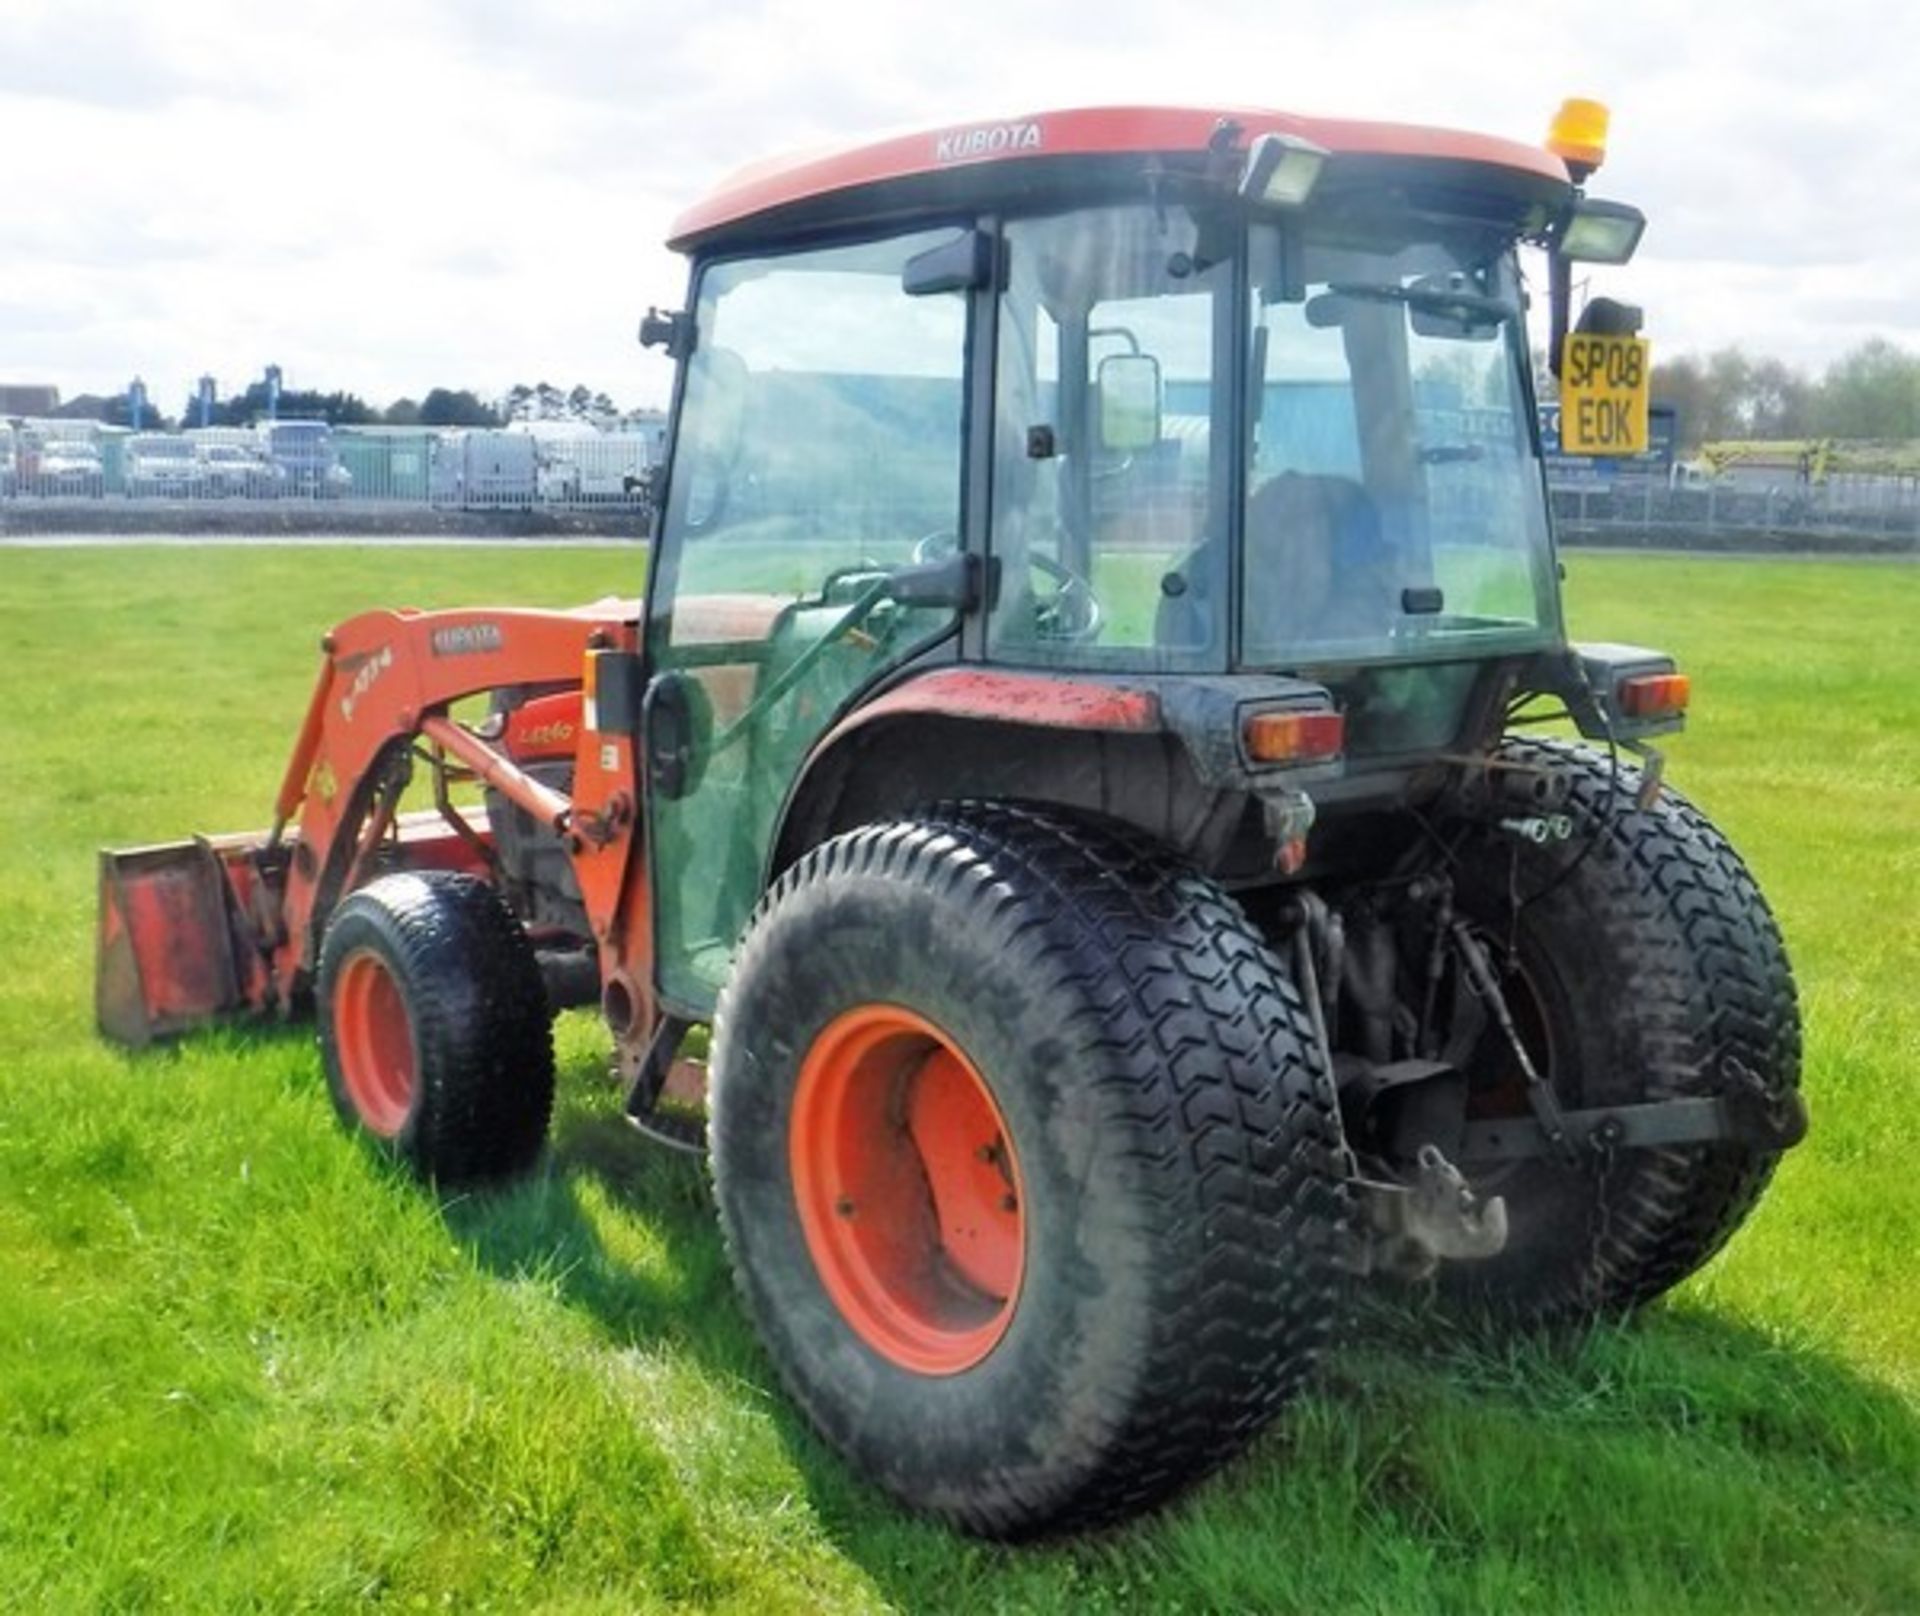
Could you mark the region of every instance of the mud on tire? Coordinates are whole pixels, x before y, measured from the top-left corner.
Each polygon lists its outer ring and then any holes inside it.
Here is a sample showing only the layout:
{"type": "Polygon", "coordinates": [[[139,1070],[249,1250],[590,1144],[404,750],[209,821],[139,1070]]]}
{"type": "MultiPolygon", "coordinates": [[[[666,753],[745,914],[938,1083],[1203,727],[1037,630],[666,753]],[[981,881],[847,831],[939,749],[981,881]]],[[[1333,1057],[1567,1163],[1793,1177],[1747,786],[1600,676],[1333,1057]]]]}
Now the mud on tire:
{"type": "MultiPolygon", "coordinates": [[[[750,926],[716,1019],[711,1100],[712,1168],[723,1231],[744,1303],[791,1393],[824,1437],[895,1498],[977,1533],[1012,1538],[1109,1522],[1159,1501],[1242,1449],[1301,1382],[1335,1326],[1334,1242],[1347,1217],[1337,1106],[1297,995],[1243,914],[1215,886],[1133,834],[1037,810],[965,805],[850,833],[811,851],[777,881],[750,926]],[[909,1368],[870,1313],[850,1318],[830,1293],[802,1220],[795,1164],[819,1145],[795,1137],[796,1087],[814,1084],[823,1032],[903,1010],[933,1029],[986,1089],[1017,1173],[1022,1258],[1005,1303],[990,1349],[949,1356],[938,1373],[909,1368]]],[[[902,1070],[895,1106],[912,1107],[924,1076],[902,1070]]],[[[860,1215],[849,1196],[821,1214],[860,1215]]]]}
{"type": "MultiPolygon", "coordinates": [[[[1567,777],[1575,832],[1568,843],[1544,849],[1475,829],[1460,846],[1456,901],[1500,953],[1510,938],[1546,1032],[1546,1072],[1566,1108],[1721,1094],[1741,1084],[1779,1097],[1800,1083],[1800,1025],[1794,983],[1776,923],[1745,865],[1713,825],[1679,794],[1665,789],[1648,810],[1634,805],[1641,775],[1623,765],[1615,794],[1609,759],[1587,747],[1560,741],[1509,740],[1501,760],[1567,777]],[[1510,894],[1524,900],[1517,925],[1511,921],[1510,894]]],[[[1512,1234],[1508,1250],[1489,1262],[1457,1265],[1444,1275],[1454,1295],[1533,1322],[1574,1321],[1628,1311],[1667,1291],[1715,1254],[1750,1211],[1774,1169],[1778,1153],[1731,1143],[1622,1151],[1609,1166],[1525,1162],[1488,1187],[1508,1197],[1512,1234]]]]}
{"type": "Polygon", "coordinates": [[[346,897],[330,920],[322,947],[317,986],[318,1027],[330,1093],[343,1121],[425,1178],[449,1185],[504,1178],[530,1168],[542,1147],[554,1097],[554,1072],[549,1011],[536,959],[522,929],[490,886],[474,877],[444,872],[385,875],[346,897]]]}

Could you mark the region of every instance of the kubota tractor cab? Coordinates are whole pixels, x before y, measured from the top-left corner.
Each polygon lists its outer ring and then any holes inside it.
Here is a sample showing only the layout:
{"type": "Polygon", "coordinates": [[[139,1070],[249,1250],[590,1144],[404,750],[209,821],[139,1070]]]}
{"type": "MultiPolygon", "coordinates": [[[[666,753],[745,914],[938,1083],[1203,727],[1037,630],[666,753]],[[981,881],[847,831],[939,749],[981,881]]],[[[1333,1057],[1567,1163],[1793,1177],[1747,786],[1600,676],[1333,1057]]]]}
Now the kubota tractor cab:
{"type": "MultiPolygon", "coordinates": [[[[1635,755],[1683,720],[1687,680],[1658,652],[1567,642],[1540,458],[1521,251],[1544,247],[1558,354],[1574,256],[1622,262],[1642,221],[1580,188],[1600,159],[1597,109],[1575,103],[1549,150],[1443,131],[1218,109],[1078,110],[938,131],[748,170],[691,210],[674,235],[693,262],[688,305],[642,327],[679,365],[645,599],[554,611],[370,612],[337,627],[267,835],[105,855],[99,1005],[106,1030],[135,1043],[226,1010],[316,1011],[330,1088],[347,1123],[439,1181],[499,1177],[538,1156],[552,1099],[551,1009],[596,1004],[644,1130],[710,1152],[718,1210],[745,1304],[792,1392],[828,1439],[898,1497],[973,1529],[1006,1536],[1106,1521],[1158,1499],[1249,1441],[1331,1339],[1353,1274],[1405,1275],[1529,1321],[1622,1312],[1671,1287],[1724,1241],[1802,1126],[1794,991],[1773,919],[1734,852],[1635,755]],[[711,1025],[704,1118],[669,1098],[685,1035],[711,1025]],[[1515,726],[1558,714],[1591,742],[1518,738],[1515,726]],[[457,722],[453,702],[485,691],[490,717],[457,722]],[[416,776],[435,806],[402,811],[416,776]]],[[[1595,299],[1566,350],[1615,389],[1591,423],[1625,441],[1645,392],[1633,312],[1595,299]]]]}

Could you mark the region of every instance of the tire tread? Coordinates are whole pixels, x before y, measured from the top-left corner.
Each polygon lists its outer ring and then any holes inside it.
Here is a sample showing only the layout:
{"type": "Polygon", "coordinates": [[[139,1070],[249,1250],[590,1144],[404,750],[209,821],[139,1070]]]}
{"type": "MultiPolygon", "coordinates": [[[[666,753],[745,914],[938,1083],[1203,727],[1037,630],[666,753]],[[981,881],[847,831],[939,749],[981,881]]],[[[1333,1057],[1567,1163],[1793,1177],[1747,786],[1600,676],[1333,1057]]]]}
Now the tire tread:
{"type": "Polygon", "coordinates": [[[414,1031],[420,1096],[393,1149],[422,1176],[445,1185],[492,1181],[523,1173],[538,1159],[550,1118],[555,1086],[550,1013],[540,973],[524,931],[490,884],[467,874],[433,871],[385,875],[350,895],[333,915],[323,944],[319,981],[320,1037],[336,1106],[350,1126],[358,1121],[337,1074],[329,1011],[334,976],[347,952],[371,946],[386,958],[401,988],[414,1031]]]}
{"type": "MultiPolygon", "coordinates": [[[[1037,1492],[1009,1473],[935,1509],[973,1532],[1002,1537],[1097,1527],[1155,1504],[1244,1447],[1298,1387],[1330,1339],[1340,1308],[1332,1252],[1347,1215],[1338,1106],[1292,982],[1235,903],[1163,848],[1129,830],[1036,807],[965,802],[939,805],[914,821],[860,828],[812,850],[778,878],[749,928],[734,981],[754,975],[770,922],[807,889],[852,878],[912,884],[962,909],[1073,1009],[1061,1031],[1076,1071],[1103,1096],[1103,1116],[1128,1125],[1101,1140],[1102,1163],[1123,1167],[1140,1187],[1129,1213],[1139,1235],[1187,1259],[1155,1275],[1153,1326],[1146,1356],[1102,1404],[1103,1430],[1082,1437],[1094,1452],[1070,1493],[1037,1492]]],[[[732,983],[716,1020],[716,1070],[725,1070],[732,983]]],[[[804,1407],[810,1388],[782,1362],[781,1372],[804,1407]]],[[[738,1276],[749,1259],[729,1226],[729,1249],[738,1276]]],[[[881,1475],[883,1485],[909,1496],[912,1477],[881,1475]]]]}

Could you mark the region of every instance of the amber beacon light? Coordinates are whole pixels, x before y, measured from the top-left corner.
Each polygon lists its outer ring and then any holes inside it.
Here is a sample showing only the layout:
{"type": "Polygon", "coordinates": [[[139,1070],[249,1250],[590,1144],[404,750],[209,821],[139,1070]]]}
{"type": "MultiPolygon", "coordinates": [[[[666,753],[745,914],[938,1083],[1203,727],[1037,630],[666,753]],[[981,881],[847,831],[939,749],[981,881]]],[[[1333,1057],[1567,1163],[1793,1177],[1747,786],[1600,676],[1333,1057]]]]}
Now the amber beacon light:
{"type": "Polygon", "coordinates": [[[1570,165],[1577,165],[1590,172],[1599,168],[1605,160],[1610,111],[1603,103],[1591,99],[1571,97],[1564,100],[1552,120],[1546,142],[1547,148],[1570,165]]]}

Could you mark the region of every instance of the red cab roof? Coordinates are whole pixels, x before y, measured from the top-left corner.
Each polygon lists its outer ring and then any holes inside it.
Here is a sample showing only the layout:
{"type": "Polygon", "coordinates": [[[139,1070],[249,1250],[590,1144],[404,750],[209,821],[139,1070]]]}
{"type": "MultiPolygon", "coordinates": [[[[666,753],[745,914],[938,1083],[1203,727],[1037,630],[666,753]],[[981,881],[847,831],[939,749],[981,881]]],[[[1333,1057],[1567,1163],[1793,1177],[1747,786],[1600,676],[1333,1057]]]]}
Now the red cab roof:
{"type": "Polygon", "coordinates": [[[1396,123],[1308,117],[1267,109],[1134,106],[1061,110],[927,129],[858,145],[841,145],[767,159],[738,170],[674,221],[669,244],[683,250],[727,227],[767,213],[857,188],[979,165],[1067,157],[1202,152],[1223,118],[1239,125],[1243,143],[1270,132],[1299,136],[1335,153],[1430,158],[1499,166],[1565,185],[1569,178],[1563,161],[1543,148],[1474,133],[1396,123]]]}

